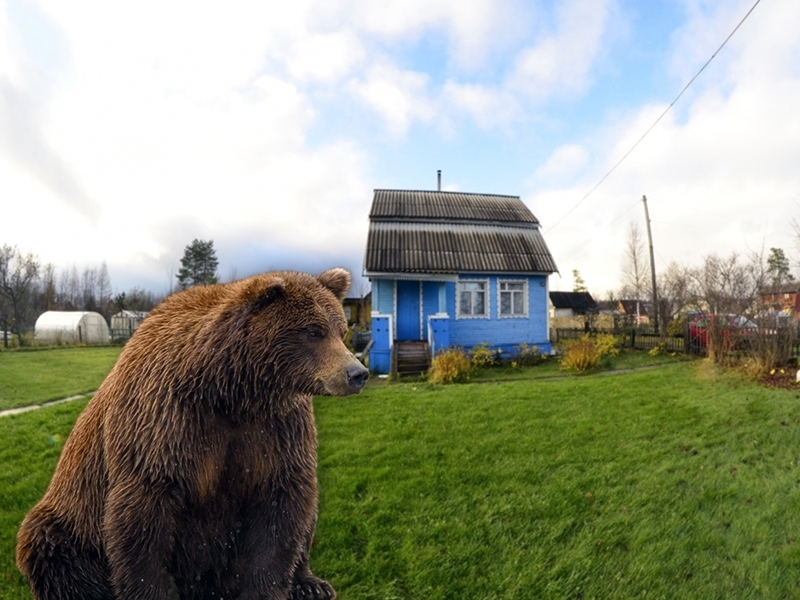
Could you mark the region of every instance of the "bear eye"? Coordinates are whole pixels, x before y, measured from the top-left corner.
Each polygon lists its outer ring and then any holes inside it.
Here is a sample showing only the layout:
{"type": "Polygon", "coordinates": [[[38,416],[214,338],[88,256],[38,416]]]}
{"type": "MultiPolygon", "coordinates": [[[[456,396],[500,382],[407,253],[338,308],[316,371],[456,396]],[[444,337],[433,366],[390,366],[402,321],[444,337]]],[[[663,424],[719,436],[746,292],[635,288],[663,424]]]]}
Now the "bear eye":
{"type": "Polygon", "coordinates": [[[320,328],[316,327],[310,327],[306,330],[306,334],[309,339],[315,340],[319,340],[324,337],[324,333],[320,328]]]}

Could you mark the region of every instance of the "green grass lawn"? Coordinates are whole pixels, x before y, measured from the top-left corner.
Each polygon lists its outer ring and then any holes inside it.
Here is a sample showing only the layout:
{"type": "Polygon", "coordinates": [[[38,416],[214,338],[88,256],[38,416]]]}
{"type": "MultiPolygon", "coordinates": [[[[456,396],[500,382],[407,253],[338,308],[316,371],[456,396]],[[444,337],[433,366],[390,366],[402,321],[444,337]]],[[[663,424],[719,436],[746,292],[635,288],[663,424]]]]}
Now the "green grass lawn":
{"type": "Polygon", "coordinates": [[[40,403],[96,390],[117,359],[121,351],[121,347],[83,347],[81,348],[62,348],[32,351],[18,351],[0,352],[0,410],[40,403]]]}
{"type": "MultiPolygon", "coordinates": [[[[314,572],[331,580],[342,599],[604,598],[727,599],[800,597],[800,402],[797,392],[761,388],[734,375],[721,374],[703,361],[675,363],[616,375],[493,381],[438,387],[419,382],[370,385],[360,397],[318,399],[316,405],[319,439],[320,519],[312,555],[314,572]]],[[[23,515],[44,492],[62,442],[85,400],[0,419],[0,598],[30,598],[26,586],[13,564],[14,535],[23,515]]]]}

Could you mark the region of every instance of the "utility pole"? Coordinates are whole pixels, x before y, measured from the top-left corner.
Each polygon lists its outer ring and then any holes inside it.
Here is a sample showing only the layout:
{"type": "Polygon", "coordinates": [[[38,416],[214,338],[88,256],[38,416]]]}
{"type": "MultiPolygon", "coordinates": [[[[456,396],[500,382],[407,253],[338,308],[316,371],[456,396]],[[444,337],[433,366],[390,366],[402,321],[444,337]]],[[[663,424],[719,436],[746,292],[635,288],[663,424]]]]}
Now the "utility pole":
{"type": "Polygon", "coordinates": [[[654,330],[656,335],[659,335],[658,304],[657,287],[654,257],[654,253],[650,222],[646,196],[644,194],[642,198],[644,207],[648,238],[650,259],[652,286],[652,298],[654,318],[654,330]]]}

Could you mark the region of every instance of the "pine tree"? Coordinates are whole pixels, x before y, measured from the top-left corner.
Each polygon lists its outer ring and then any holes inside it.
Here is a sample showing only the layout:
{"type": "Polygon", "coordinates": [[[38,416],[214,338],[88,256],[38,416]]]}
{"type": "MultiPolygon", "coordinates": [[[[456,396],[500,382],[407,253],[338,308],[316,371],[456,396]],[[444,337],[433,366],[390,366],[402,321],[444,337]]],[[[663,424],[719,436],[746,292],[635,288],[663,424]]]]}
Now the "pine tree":
{"type": "Polygon", "coordinates": [[[177,277],[180,288],[185,289],[198,285],[209,285],[217,283],[217,272],[218,262],[212,240],[207,241],[195,239],[192,243],[186,246],[177,277]]]}
{"type": "Polygon", "coordinates": [[[573,292],[587,292],[588,289],[582,277],[577,269],[573,269],[573,292]]]}
{"type": "Polygon", "coordinates": [[[782,248],[770,248],[770,253],[767,259],[767,274],[770,278],[772,286],[780,286],[782,283],[795,281],[790,271],[790,263],[782,248]]]}

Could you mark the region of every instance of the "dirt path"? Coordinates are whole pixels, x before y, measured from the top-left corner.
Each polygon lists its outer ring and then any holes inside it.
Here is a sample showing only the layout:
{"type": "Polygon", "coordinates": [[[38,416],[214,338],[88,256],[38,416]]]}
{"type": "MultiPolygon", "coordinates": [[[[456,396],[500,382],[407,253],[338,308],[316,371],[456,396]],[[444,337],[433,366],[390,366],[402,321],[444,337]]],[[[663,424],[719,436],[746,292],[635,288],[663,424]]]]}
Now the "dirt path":
{"type": "Polygon", "coordinates": [[[0,417],[3,417],[27,412],[41,408],[52,406],[89,397],[95,393],[91,392],[89,393],[76,395],[61,399],[47,402],[41,404],[15,408],[0,411],[0,417]]]}

